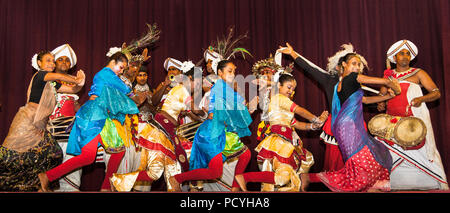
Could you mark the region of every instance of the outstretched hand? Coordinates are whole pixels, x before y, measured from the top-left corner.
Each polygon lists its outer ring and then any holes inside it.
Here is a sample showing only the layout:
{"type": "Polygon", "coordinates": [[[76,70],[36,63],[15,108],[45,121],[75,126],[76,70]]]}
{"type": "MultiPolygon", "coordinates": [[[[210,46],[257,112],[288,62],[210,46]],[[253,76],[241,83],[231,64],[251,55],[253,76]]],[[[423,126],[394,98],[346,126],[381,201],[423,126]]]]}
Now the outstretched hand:
{"type": "Polygon", "coordinates": [[[318,117],[318,121],[314,122],[313,122],[311,127],[315,130],[316,130],[323,126],[328,117],[329,113],[328,111],[323,111],[321,115],[318,117]]]}
{"type": "Polygon", "coordinates": [[[397,95],[401,93],[401,89],[400,84],[398,80],[394,78],[390,78],[389,77],[390,81],[388,86],[395,92],[395,95],[397,95]]]}
{"type": "Polygon", "coordinates": [[[286,47],[279,46],[279,49],[276,51],[283,53],[283,54],[287,54],[289,55],[293,53],[294,51],[292,47],[289,43],[286,42],[286,47]]]}
{"type": "Polygon", "coordinates": [[[85,82],[85,75],[84,71],[80,69],[81,70],[77,71],[76,79],[78,87],[79,86],[84,86],[85,82]]]}

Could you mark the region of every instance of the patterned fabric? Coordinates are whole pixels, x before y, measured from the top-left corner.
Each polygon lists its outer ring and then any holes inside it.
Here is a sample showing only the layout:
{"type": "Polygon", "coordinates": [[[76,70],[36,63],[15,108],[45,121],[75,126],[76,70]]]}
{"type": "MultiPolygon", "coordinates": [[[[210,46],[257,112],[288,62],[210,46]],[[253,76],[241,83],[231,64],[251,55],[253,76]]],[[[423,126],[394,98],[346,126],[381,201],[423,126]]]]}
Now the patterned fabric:
{"type": "Polygon", "coordinates": [[[257,141],[261,141],[270,134],[270,123],[267,121],[262,121],[258,124],[257,135],[257,141]]]}
{"type": "MultiPolygon", "coordinates": [[[[252,121],[251,117],[244,103],[244,98],[234,91],[226,82],[220,79],[214,85],[211,90],[211,98],[209,106],[209,113],[214,113],[213,119],[209,119],[202,123],[198,129],[194,138],[190,159],[190,170],[201,168],[207,168],[211,159],[224,151],[226,144],[226,132],[233,132],[239,137],[243,137],[251,135],[251,133],[248,127],[252,121]]],[[[223,161],[227,158],[223,155],[223,161]]]]}
{"type": "Polygon", "coordinates": [[[332,191],[342,191],[346,192],[355,191],[366,191],[376,184],[381,186],[382,190],[390,190],[389,175],[392,165],[392,159],[386,147],[385,147],[368,134],[364,126],[362,103],[363,91],[359,89],[347,98],[341,106],[337,93],[337,85],[336,85],[333,99],[332,120],[332,131],[338,143],[345,164],[342,169],[332,172],[327,172],[319,173],[318,176],[322,182],[326,184],[332,191]]]}
{"type": "MultiPolygon", "coordinates": [[[[388,170],[379,164],[374,158],[367,146],[364,146],[364,148],[345,162],[345,167],[337,171],[319,173],[318,176],[324,184],[325,183],[332,191],[339,192],[345,192],[366,191],[369,189],[379,181],[389,181],[389,174],[388,170]]],[[[384,190],[389,190],[387,185],[384,190]]]]}
{"type": "Polygon", "coordinates": [[[292,121],[294,117],[294,112],[293,112],[296,106],[296,104],[291,100],[287,97],[281,94],[275,94],[271,99],[269,106],[269,112],[268,110],[270,125],[281,125],[290,126],[292,121]]]}
{"type": "Polygon", "coordinates": [[[81,148],[95,138],[103,129],[106,119],[109,118],[118,120],[122,125],[125,120],[125,114],[138,114],[139,111],[135,103],[129,98],[127,96],[131,91],[110,68],[104,68],[95,75],[89,94],[99,96],[94,100],[90,100],[85,103],[76,114],[76,118],[69,137],[67,152],[68,154],[77,155],[81,155],[81,148]]]}
{"type": "Polygon", "coordinates": [[[384,167],[390,171],[392,164],[392,159],[386,147],[385,147],[375,139],[367,133],[364,124],[362,101],[363,91],[360,89],[353,93],[342,105],[342,108],[337,93],[337,84],[335,90],[335,94],[333,99],[332,120],[332,131],[337,141],[342,154],[342,157],[345,162],[353,155],[360,151],[364,146],[368,146],[375,159],[384,167]]]}
{"type": "MultiPolygon", "coordinates": [[[[36,146],[23,153],[8,149],[4,147],[0,147],[0,191],[37,191],[40,187],[40,182],[37,176],[37,174],[51,169],[62,163],[63,153],[61,149],[48,131],[44,135],[43,140],[36,146]]],[[[56,181],[54,184],[59,184],[56,181]]],[[[49,187],[54,187],[53,185],[49,187]]]]}
{"type": "Polygon", "coordinates": [[[164,111],[172,117],[172,118],[177,119],[182,111],[183,111],[188,109],[188,105],[187,105],[191,99],[190,93],[188,91],[182,84],[178,84],[178,85],[171,89],[167,95],[167,96],[161,109],[161,111],[164,111]]]}

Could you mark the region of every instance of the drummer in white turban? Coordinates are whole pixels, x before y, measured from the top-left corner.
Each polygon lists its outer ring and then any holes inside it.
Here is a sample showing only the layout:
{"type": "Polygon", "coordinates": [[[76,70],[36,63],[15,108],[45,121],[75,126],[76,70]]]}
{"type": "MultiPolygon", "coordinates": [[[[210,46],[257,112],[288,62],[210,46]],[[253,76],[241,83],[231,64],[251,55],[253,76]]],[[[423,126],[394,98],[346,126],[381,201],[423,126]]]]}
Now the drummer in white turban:
{"type": "MultiPolygon", "coordinates": [[[[57,93],[56,100],[58,103],[49,118],[49,122],[47,126],[63,151],[63,161],[66,161],[73,157],[73,155],[67,155],[66,150],[68,139],[70,132],[66,133],[65,130],[70,123],[74,118],[76,111],[80,108],[80,104],[76,101],[80,98],[75,94],[61,93],[57,93]]],[[[55,68],[54,72],[58,73],[67,74],[69,70],[75,66],[77,62],[76,54],[69,44],[64,44],[51,51],[55,59],[55,68]]],[[[56,191],[68,192],[69,191],[78,191],[81,183],[81,168],[70,173],[59,180],[60,187],[56,191]]],[[[76,85],[61,81],[57,81],[62,84],[71,87],[76,85]]]]}
{"type": "MultiPolygon", "coordinates": [[[[415,147],[403,148],[386,139],[377,138],[390,150],[393,162],[392,170],[390,176],[392,190],[413,190],[448,189],[448,185],[440,155],[436,147],[433,130],[428,109],[424,102],[429,102],[434,101],[440,98],[440,93],[438,88],[426,71],[419,68],[410,67],[410,61],[414,59],[418,53],[418,49],[415,44],[408,40],[400,40],[392,45],[387,52],[387,70],[384,71],[384,78],[390,77],[398,79],[402,90],[401,94],[387,101],[387,104],[383,102],[378,104],[378,110],[381,111],[386,109],[386,113],[393,116],[398,116],[405,117],[412,116],[420,118],[425,124],[427,133],[425,139],[415,147]],[[425,87],[429,94],[423,95],[421,87],[425,87]],[[390,68],[390,63],[396,64],[395,70],[390,68]]],[[[383,87],[380,91],[382,95],[386,93],[387,89],[383,87]]]]}
{"type": "Polygon", "coordinates": [[[77,59],[76,55],[74,51],[70,46],[69,44],[64,44],[56,48],[52,51],[53,56],[54,55],[57,67],[56,67],[55,71],[60,71],[62,70],[58,70],[58,62],[68,67],[64,70],[66,71],[72,68],[76,65],[77,61],[77,59]]]}
{"type": "Polygon", "coordinates": [[[152,102],[154,106],[159,108],[162,107],[165,98],[170,90],[171,89],[177,84],[175,77],[180,74],[182,74],[188,71],[193,67],[195,66],[192,62],[188,61],[184,62],[182,62],[176,59],[169,57],[164,62],[163,66],[167,73],[165,80],[158,85],[152,98],[152,102]]]}

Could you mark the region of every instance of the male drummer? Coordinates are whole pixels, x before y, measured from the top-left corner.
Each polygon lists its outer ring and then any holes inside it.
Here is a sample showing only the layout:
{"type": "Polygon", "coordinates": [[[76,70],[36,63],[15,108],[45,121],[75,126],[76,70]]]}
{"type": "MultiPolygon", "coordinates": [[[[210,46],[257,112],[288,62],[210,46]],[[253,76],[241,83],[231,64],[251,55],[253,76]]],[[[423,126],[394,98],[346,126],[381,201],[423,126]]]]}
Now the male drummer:
{"type": "MultiPolygon", "coordinates": [[[[54,137],[63,151],[63,161],[66,161],[73,157],[72,155],[67,155],[66,150],[68,139],[70,132],[66,132],[66,129],[74,117],[76,112],[80,108],[80,104],[78,102],[79,97],[75,94],[57,93],[56,99],[58,103],[49,118],[48,128],[52,130],[53,137],[54,137]]],[[[55,72],[58,73],[68,74],[69,70],[75,66],[77,62],[76,54],[69,44],[64,44],[54,49],[52,53],[55,59],[55,72]]],[[[80,168],[67,175],[59,180],[60,188],[55,191],[62,191],[66,192],[71,191],[79,191],[79,189],[81,182],[82,169],[80,168]]],[[[97,154],[98,158],[96,162],[99,162],[103,161],[103,157],[104,151],[102,147],[100,147],[97,154]]],[[[70,83],[64,82],[59,82],[61,83],[70,86],[70,83]]]]}
{"type": "MultiPolygon", "coordinates": [[[[378,103],[378,110],[382,111],[386,109],[386,113],[393,116],[400,116],[405,117],[412,116],[420,118],[425,124],[427,131],[425,139],[417,145],[413,147],[403,148],[389,140],[378,138],[377,139],[382,140],[384,145],[388,147],[393,159],[393,164],[390,176],[392,190],[419,190],[448,189],[448,185],[441,158],[436,146],[428,108],[424,102],[430,102],[440,98],[440,92],[436,85],[426,71],[419,68],[410,67],[410,62],[418,55],[418,49],[410,40],[400,40],[391,46],[387,52],[387,62],[388,68],[384,72],[384,78],[392,77],[398,79],[402,90],[401,94],[387,101],[387,105],[383,102],[378,103]],[[429,94],[423,95],[421,85],[427,90],[429,94]],[[396,64],[396,69],[390,69],[390,62],[396,64]]],[[[383,86],[380,91],[382,96],[387,93],[387,89],[383,86]]]]}

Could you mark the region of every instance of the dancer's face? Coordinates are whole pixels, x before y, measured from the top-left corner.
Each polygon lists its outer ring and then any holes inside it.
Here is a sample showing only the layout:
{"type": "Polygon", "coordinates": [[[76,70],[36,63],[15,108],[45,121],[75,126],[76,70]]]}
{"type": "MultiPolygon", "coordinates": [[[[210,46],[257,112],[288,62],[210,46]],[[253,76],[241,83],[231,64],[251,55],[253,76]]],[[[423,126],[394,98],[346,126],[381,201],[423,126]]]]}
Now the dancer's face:
{"type": "Polygon", "coordinates": [[[71,63],[69,57],[65,56],[60,56],[62,57],[57,58],[55,62],[56,66],[56,71],[64,72],[65,73],[70,69],[71,63]]]}
{"type": "Polygon", "coordinates": [[[127,62],[118,61],[114,61],[112,69],[115,74],[117,75],[121,75],[126,67],[127,67],[127,62]]]}
{"type": "Polygon", "coordinates": [[[260,70],[260,72],[263,78],[270,81],[271,80],[274,73],[272,69],[268,67],[263,67],[265,68],[260,68],[263,70],[260,70]]]}
{"type": "Polygon", "coordinates": [[[342,62],[342,67],[343,65],[344,72],[352,72],[361,73],[362,71],[363,66],[361,61],[359,57],[355,56],[354,56],[347,62],[342,62]]]}
{"type": "Polygon", "coordinates": [[[138,64],[134,64],[127,67],[129,68],[126,70],[126,74],[127,76],[133,78],[134,76],[135,78],[140,68],[140,65],[138,64]]]}
{"type": "Polygon", "coordinates": [[[37,60],[38,65],[42,70],[52,72],[55,68],[54,56],[51,54],[46,54],[40,59],[42,60],[37,60]]]}
{"type": "Polygon", "coordinates": [[[231,63],[227,63],[227,65],[223,68],[219,70],[218,71],[218,76],[226,82],[228,83],[232,83],[235,77],[235,73],[236,67],[233,63],[229,62],[231,63]]]}
{"type": "Polygon", "coordinates": [[[136,82],[140,85],[145,85],[147,83],[148,75],[146,72],[139,72],[137,76],[136,77],[136,82]]]}
{"type": "Polygon", "coordinates": [[[400,51],[394,56],[394,58],[398,66],[400,66],[404,67],[409,66],[409,64],[411,60],[411,53],[406,49],[404,49],[400,51]]]}
{"type": "Polygon", "coordinates": [[[278,83],[279,93],[285,96],[291,98],[294,93],[296,86],[296,81],[294,80],[290,80],[292,81],[286,81],[282,83],[284,84],[278,83]]]}
{"type": "Polygon", "coordinates": [[[173,75],[175,76],[181,74],[181,71],[175,67],[173,66],[172,66],[168,68],[168,74],[166,75],[173,75]]]}
{"type": "Polygon", "coordinates": [[[212,60],[208,60],[208,62],[206,64],[206,69],[208,74],[213,74],[214,72],[212,68],[212,60]]]}

